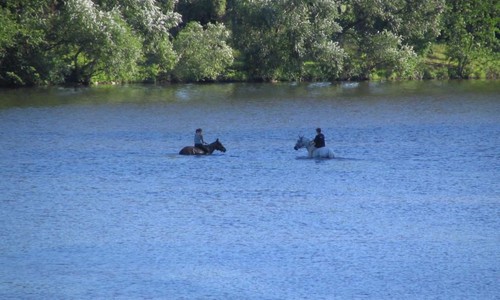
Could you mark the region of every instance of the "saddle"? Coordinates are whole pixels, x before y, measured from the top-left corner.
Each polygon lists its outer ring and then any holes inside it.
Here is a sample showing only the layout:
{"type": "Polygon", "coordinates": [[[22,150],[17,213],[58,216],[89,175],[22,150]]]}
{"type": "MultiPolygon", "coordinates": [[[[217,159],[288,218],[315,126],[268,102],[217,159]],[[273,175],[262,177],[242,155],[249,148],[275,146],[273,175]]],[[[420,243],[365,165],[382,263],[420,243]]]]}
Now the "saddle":
{"type": "Polygon", "coordinates": [[[203,153],[207,153],[208,152],[206,148],[197,146],[193,147],[203,153]]]}

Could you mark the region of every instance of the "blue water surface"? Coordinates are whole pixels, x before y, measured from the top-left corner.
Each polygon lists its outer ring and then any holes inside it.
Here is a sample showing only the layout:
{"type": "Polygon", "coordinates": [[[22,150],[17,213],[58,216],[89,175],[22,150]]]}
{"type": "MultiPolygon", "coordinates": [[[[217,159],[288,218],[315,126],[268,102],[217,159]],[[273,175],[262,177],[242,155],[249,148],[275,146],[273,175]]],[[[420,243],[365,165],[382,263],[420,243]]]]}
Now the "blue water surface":
{"type": "Polygon", "coordinates": [[[87,89],[0,90],[0,299],[498,299],[500,295],[499,275],[500,259],[500,102],[497,82],[429,82],[314,84],[248,84],[102,87],[87,89]],[[331,160],[308,159],[306,151],[292,149],[300,134],[312,138],[316,127],[321,127],[337,157],[331,160]],[[219,138],[229,151],[202,157],[179,156],[178,150],[192,143],[195,128],[203,127],[207,142],[219,138]]]}

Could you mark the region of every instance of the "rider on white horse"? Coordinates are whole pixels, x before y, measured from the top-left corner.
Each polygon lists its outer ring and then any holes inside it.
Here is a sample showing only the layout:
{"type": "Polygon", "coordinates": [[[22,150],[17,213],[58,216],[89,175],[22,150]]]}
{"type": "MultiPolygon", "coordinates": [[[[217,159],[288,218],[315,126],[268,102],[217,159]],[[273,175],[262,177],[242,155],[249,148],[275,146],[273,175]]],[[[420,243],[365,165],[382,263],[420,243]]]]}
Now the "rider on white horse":
{"type": "Polygon", "coordinates": [[[308,139],[302,136],[299,136],[299,138],[296,143],[294,149],[297,150],[301,148],[306,148],[308,152],[308,157],[311,158],[333,158],[335,157],[334,153],[331,149],[326,147],[316,148],[315,146],[315,142],[308,139]]]}
{"type": "Polygon", "coordinates": [[[326,146],[325,142],[325,138],[323,134],[321,132],[321,128],[317,128],[316,131],[317,134],[314,140],[314,146],[317,148],[321,148],[326,146]]]}

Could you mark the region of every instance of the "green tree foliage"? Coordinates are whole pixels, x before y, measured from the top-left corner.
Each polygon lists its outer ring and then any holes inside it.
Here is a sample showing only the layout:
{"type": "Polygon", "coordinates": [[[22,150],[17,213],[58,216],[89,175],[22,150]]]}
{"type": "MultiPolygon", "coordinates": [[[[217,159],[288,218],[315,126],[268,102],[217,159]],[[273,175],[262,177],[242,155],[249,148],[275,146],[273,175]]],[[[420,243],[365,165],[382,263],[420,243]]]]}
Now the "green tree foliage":
{"type": "Polygon", "coordinates": [[[92,82],[177,80],[182,81],[207,81],[236,78],[270,81],[278,80],[361,80],[380,77],[400,79],[421,78],[433,78],[431,74],[444,74],[448,65],[452,77],[462,78],[477,77],[499,77],[500,70],[498,19],[500,4],[494,0],[238,0],[0,0],[0,86],[24,86],[66,83],[88,84],[92,82]],[[439,70],[427,69],[422,65],[437,40],[440,44],[439,49],[445,49],[450,61],[438,64],[439,70]]]}
{"type": "Polygon", "coordinates": [[[113,9],[119,9],[123,18],[137,35],[142,39],[142,50],[145,58],[140,62],[141,70],[140,77],[145,79],[152,80],[158,77],[167,77],[175,65],[176,55],[173,50],[172,39],[170,31],[178,26],[181,21],[181,15],[173,11],[176,0],[164,0],[160,1],[150,0],[124,0],[116,1],[112,5],[113,9]]]}
{"type": "Polygon", "coordinates": [[[448,1],[448,9],[445,20],[445,26],[443,30],[448,47],[447,54],[450,60],[456,64],[456,67],[452,68],[452,77],[467,78],[471,76],[473,63],[479,61],[483,62],[484,66],[495,69],[493,77],[498,77],[500,43],[498,37],[500,30],[498,21],[500,13],[500,2],[492,0],[455,0],[453,1],[448,1]]]}
{"type": "Polygon", "coordinates": [[[0,85],[30,85],[65,82],[88,84],[93,80],[108,81],[123,81],[155,77],[162,73],[170,72],[173,68],[176,56],[172,48],[169,30],[180,23],[180,15],[172,11],[164,10],[169,7],[173,9],[173,2],[162,1],[160,6],[155,0],[126,0],[122,1],[110,0],[93,1],[89,0],[39,0],[34,1],[20,0],[10,2],[2,7],[3,12],[1,22],[14,27],[14,41],[3,35],[0,53],[8,53],[1,58],[0,77],[0,85]],[[15,27],[10,20],[14,16],[15,27]]]}
{"type": "Polygon", "coordinates": [[[54,16],[53,3],[41,0],[36,1],[22,0],[20,1],[8,2],[1,7],[2,16],[0,18],[2,25],[0,40],[0,86],[29,86],[40,85],[52,81],[51,75],[56,74],[51,72],[53,63],[53,58],[45,52],[49,47],[47,42],[48,26],[52,17],[54,16]]]}
{"type": "Polygon", "coordinates": [[[16,22],[14,17],[9,10],[0,7],[0,62],[3,62],[0,66],[0,82],[4,82],[10,84],[14,84],[17,82],[22,82],[22,79],[18,77],[18,75],[14,73],[6,67],[6,63],[10,61],[9,56],[12,57],[15,43],[15,35],[18,30],[18,25],[16,22]]]}
{"type": "Polygon", "coordinates": [[[183,16],[183,20],[186,24],[192,21],[196,21],[204,25],[210,23],[214,23],[222,21],[224,16],[226,12],[226,0],[179,0],[177,6],[177,11],[183,16]]]}
{"type": "Polygon", "coordinates": [[[407,78],[417,77],[415,69],[418,63],[417,54],[423,52],[439,34],[440,19],[444,6],[444,0],[418,0],[414,1],[392,0],[346,0],[342,1],[324,0],[240,0],[231,3],[234,44],[243,54],[246,66],[252,77],[266,80],[281,79],[363,79],[369,78],[373,72],[383,70],[388,77],[394,74],[398,77],[407,78]]]}
{"type": "Polygon", "coordinates": [[[169,72],[173,67],[175,58],[168,30],[178,25],[180,21],[180,16],[172,11],[164,13],[154,0],[127,0],[118,2],[114,1],[100,1],[100,6],[89,0],[66,0],[62,13],[62,24],[68,24],[65,31],[60,34],[59,40],[67,40],[65,51],[71,60],[71,72],[70,81],[87,83],[96,75],[109,80],[129,80],[137,78],[153,78],[163,72],[169,72]]]}
{"type": "Polygon", "coordinates": [[[65,4],[59,19],[61,29],[55,33],[56,49],[61,55],[68,69],[67,81],[88,84],[94,76],[100,75],[110,80],[125,80],[133,78],[141,52],[140,40],[132,32],[130,28],[122,19],[118,11],[114,10],[106,11],[102,10],[91,1],[73,0],[68,0],[65,4]]]}
{"type": "Polygon", "coordinates": [[[438,36],[440,27],[440,19],[444,6],[444,0],[417,0],[413,1],[393,0],[352,0],[348,1],[342,1],[340,21],[343,30],[337,37],[342,47],[349,53],[348,66],[343,78],[368,79],[371,73],[382,70],[389,76],[395,71],[398,77],[413,77],[417,63],[416,58],[417,51],[423,51],[438,36]]]}
{"type": "Polygon", "coordinates": [[[174,42],[174,48],[178,54],[179,60],[173,72],[174,78],[181,81],[197,81],[214,80],[233,63],[233,55],[232,50],[226,42],[229,38],[229,31],[221,24],[207,24],[205,28],[197,22],[190,22],[179,34],[174,42]]]}
{"type": "Polygon", "coordinates": [[[332,38],[333,34],[342,30],[335,20],[338,15],[338,6],[334,1],[322,0],[303,1],[299,0],[254,1],[250,0],[234,1],[232,21],[233,21],[234,43],[243,54],[248,70],[253,78],[268,80],[283,79],[292,79],[299,80],[305,75],[304,64],[308,61],[318,62],[323,69],[333,76],[343,68],[344,52],[332,38]]]}
{"type": "Polygon", "coordinates": [[[15,34],[17,31],[17,24],[14,17],[9,10],[4,8],[0,7],[0,59],[4,57],[7,53],[6,54],[6,49],[14,45],[15,34]]]}

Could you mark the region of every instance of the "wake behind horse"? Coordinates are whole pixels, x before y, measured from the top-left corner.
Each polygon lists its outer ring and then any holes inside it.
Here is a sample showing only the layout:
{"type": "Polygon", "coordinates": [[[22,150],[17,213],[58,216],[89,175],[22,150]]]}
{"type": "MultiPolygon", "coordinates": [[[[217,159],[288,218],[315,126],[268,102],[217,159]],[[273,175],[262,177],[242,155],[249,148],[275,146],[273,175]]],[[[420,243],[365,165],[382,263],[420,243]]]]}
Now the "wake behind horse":
{"type": "Polygon", "coordinates": [[[334,158],[334,151],[329,148],[325,147],[317,148],[314,146],[314,142],[302,136],[299,136],[299,138],[296,143],[294,147],[295,151],[301,148],[306,148],[308,151],[308,157],[311,158],[334,158]]]}
{"type": "Polygon", "coordinates": [[[216,150],[223,152],[226,152],[226,149],[219,140],[218,138],[216,141],[207,145],[205,145],[205,148],[209,151],[207,152],[206,152],[202,149],[192,146],[187,146],[181,149],[179,153],[181,155],[207,155],[211,154],[216,150]]]}

